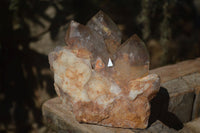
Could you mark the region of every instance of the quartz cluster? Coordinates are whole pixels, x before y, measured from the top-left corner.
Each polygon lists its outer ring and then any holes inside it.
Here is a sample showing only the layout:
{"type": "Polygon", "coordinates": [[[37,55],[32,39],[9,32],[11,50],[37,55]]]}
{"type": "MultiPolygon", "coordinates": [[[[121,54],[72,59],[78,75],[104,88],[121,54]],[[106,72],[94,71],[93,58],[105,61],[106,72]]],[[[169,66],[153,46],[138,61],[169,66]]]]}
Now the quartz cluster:
{"type": "Polygon", "coordinates": [[[56,92],[62,100],[64,105],[68,105],[75,116],[77,121],[82,122],[114,127],[131,128],[147,128],[150,111],[150,106],[149,102],[156,94],[159,90],[160,86],[160,78],[155,74],[148,74],[149,68],[149,57],[148,52],[143,41],[135,34],[122,44],[121,43],[121,39],[122,35],[116,24],[103,12],[99,11],[85,26],[77,22],[73,21],[70,22],[65,38],[66,46],[64,47],[57,47],[54,51],[49,54],[49,60],[50,66],[54,74],[54,84],[56,92]]]}

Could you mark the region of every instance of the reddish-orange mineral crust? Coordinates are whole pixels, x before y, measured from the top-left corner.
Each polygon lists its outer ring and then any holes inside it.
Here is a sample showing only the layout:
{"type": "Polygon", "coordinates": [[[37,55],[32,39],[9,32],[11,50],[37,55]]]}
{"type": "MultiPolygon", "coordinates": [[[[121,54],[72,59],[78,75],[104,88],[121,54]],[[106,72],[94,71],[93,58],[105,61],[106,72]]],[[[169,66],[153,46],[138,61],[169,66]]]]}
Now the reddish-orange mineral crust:
{"type": "Polygon", "coordinates": [[[96,123],[100,125],[128,128],[146,128],[148,124],[148,121],[150,113],[150,108],[149,101],[157,92],[159,90],[154,87],[159,88],[159,77],[156,75],[149,75],[149,77],[141,78],[141,79],[132,82],[129,87],[131,86],[130,91],[133,90],[138,91],[142,89],[143,89],[143,92],[139,93],[133,100],[134,94],[134,92],[131,96],[129,91],[129,96],[124,94],[115,99],[107,108],[105,108],[97,103],[93,102],[89,102],[87,103],[83,102],[75,103],[74,106],[74,114],[76,115],[76,119],[80,122],[92,123],[96,123]],[[134,82],[134,88],[133,86],[133,82],[134,82]],[[145,79],[149,78],[149,80],[145,79]]]}
{"type": "Polygon", "coordinates": [[[75,103],[73,107],[73,113],[75,114],[76,118],[79,122],[92,123],[98,123],[100,121],[109,117],[109,108],[105,109],[104,108],[103,106],[96,104],[93,102],[84,102],[78,101],[80,102],[75,103]]]}
{"type": "Polygon", "coordinates": [[[146,97],[141,97],[141,96],[134,100],[134,102],[126,98],[122,98],[115,100],[114,104],[113,102],[113,107],[110,111],[110,114],[108,118],[103,120],[100,124],[110,126],[128,128],[146,128],[148,124],[148,120],[150,113],[150,106],[146,97]]]}
{"type": "Polygon", "coordinates": [[[160,78],[155,74],[148,74],[149,68],[149,56],[144,42],[136,35],[131,36],[130,38],[121,45],[121,33],[112,20],[104,13],[100,10],[85,26],[74,21],[71,22],[68,28],[65,39],[67,46],[62,48],[57,48],[49,54],[49,61],[51,69],[54,71],[54,84],[56,92],[64,104],[68,105],[75,116],[76,120],[82,123],[96,124],[106,126],[126,128],[147,128],[150,111],[150,106],[149,102],[156,94],[159,90],[160,86],[160,78]]]}

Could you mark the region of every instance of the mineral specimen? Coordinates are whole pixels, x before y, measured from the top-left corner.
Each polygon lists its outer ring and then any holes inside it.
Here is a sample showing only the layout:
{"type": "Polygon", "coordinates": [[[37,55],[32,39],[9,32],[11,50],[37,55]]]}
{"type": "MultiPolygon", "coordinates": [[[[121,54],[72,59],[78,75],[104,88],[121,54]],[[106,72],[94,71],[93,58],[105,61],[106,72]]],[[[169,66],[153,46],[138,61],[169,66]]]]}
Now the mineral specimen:
{"type": "Polygon", "coordinates": [[[117,26],[105,13],[101,11],[99,11],[92,19],[88,21],[87,26],[99,33],[104,39],[105,42],[109,52],[113,54],[113,53],[116,52],[116,48],[117,49],[121,42],[121,37],[122,35],[118,27],[117,26]]]}
{"type": "Polygon", "coordinates": [[[141,41],[137,35],[134,35],[128,39],[119,49],[114,56],[115,67],[114,68],[113,79],[115,79],[121,83],[126,84],[131,80],[147,75],[149,70],[149,56],[146,48],[144,43],[141,41]]]}
{"type": "Polygon", "coordinates": [[[159,90],[160,84],[160,78],[155,74],[148,74],[149,68],[149,58],[147,50],[144,43],[140,40],[138,36],[134,35],[124,43],[121,46],[121,33],[115,24],[107,15],[100,11],[88,22],[86,26],[73,21],[69,25],[65,39],[67,46],[57,49],[49,54],[49,62],[54,74],[54,84],[56,92],[63,102],[63,106],[69,105],[78,122],[95,124],[114,127],[131,128],[147,128],[150,112],[150,106],[149,102],[156,94],[159,90]]]}

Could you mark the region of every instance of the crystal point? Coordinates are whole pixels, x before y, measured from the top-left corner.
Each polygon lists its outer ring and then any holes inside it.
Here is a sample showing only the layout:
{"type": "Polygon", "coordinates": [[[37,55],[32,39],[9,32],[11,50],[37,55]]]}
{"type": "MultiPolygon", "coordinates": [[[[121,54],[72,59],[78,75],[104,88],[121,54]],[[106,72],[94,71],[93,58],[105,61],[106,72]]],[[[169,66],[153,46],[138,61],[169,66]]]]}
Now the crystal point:
{"type": "Polygon", "coordinates": [[[145,44],[136,34],[132,36],[120,47],[115,56],[115,68],[116,74],[114,74],[115,79],[116,79],[122,82],[127,81],[127,82],[130,80],[142,77],[148,74],[149,68],[149,57],[145,44]]]}
{"type": "Polygon", "coordinates": [[[127,41],[123,43],[122,47],[119,49],[118,54],[122,55],[122,56],[127,54],[128,56],[129,61],[131,65],[138,66],[145,65],[149,65],[149,55],[146,47],[143,41],[135,34],[134,35],[130,37],[127,41]]]}
{"type": "Polygon", "coordinates": [[[99,57],[103,60],[104,64],[107,62],[109,57],[107,49],[105,44],[104,41],[103,37],[102,37],[97,33],[93,31],[89,28],[85,26],[74,21],[71,21],[70,25],[69,26],[66,34],[65,41],[68,46],[73,49],[78,49],[78,54],[81,56],[85,56],[83,55],[90,52],[92,57],[91,56],[92,65],[95,65],[96,58],[99,57]]]}
{"type": "Polygon", "coordinates": [[[122,35],[119,29],[115,23],[113,22],[111,18],[106,15],[103,11],[100,11],[88,21],[87,26],[95,31],[101,35],[104,39],[109,52],[112,54],[116,52],[116,50],[120,44],[121,43],[121,39],[122,35]]]}

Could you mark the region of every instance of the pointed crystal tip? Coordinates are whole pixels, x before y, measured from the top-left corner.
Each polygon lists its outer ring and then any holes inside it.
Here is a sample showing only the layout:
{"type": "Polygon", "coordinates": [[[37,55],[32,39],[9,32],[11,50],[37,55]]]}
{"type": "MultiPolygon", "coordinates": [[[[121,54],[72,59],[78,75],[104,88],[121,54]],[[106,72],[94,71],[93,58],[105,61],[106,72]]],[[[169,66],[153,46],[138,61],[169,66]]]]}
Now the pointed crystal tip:
{"type": "MultiPolygon", "coordinates": [[[[73,49],[77,49],[78,53],[78,55],[84,55],[82,56],[88,57],[87,55],[85,56],[85,54],[91,53],[91,55],[92,61],[96,61],[96,58],[99,57],[101,58],[105,65],[107,62],[109,57],[105,42],[104,41],[103,37],[96,32],[92,30],[88,27],[78,23],[74,21],[71,21],[68,28],[65,38],[65,41],[69,48],[73,49]]],[[[91,64],[95,64],[95,62],[91,62],[91,64]]]]}
{"type": "Polygon", "coordinates": [[[114,77],[116,81],[120,81],[120,82],[125,84],[129,81],[134,79],[142,77],[148,74],[149,68],[149,57],[145,44],[136,34],[132,36],[125,42],[124,42],[117,52],[114,59],[115,66],[114,67],[116,73],[112,76],[114,77]]]}
{"type": "Polygon", "coordinates": [[[146,47],[143,41],[135,34],[129,38],[126,42],[124,42],[117,53],[124,57],[127,55],[127,59],[128,58],[131,65],[136,65],[134,66],[141,65],[149,65],[149,55],[146,47]]]}
{"type": "Polygon", "coordinates": [[[116,52],[116,50],[121,43],[122,34],[117,25],[113,22],[111,18],[102,11],[100,11],[90,19],[87,24],[88,27],[95,31],[103,37],[107,46],[108,51],[112,54],[116,52]]]}
{"type": "Polygon", "coordinates": [[[74,21],[71,21],[66,34],[65,40],[69,47],[74,50],[78,58],[79,57],[86,58],[90,58],[91,64],[94,69],[98,71],[103,70],[109,71],[109,68],[111,68],[117,72],[116,78],[124,77],[122,80],[126,80],[135,79],[143,76],[147,74],[149,70],[149,57],[146,46],[142,40],[135,34],[132,36],[125,42],[120,46],[121,42],[121,33],[116,24],[103,12],[99,11],[94,17],[88,21],[87,26],[85,26],[74,21]]]}

